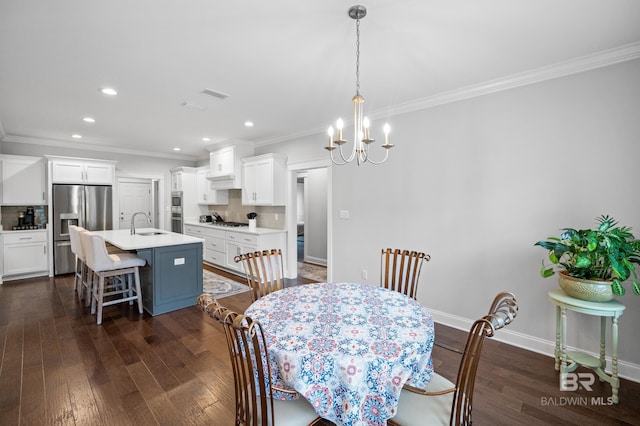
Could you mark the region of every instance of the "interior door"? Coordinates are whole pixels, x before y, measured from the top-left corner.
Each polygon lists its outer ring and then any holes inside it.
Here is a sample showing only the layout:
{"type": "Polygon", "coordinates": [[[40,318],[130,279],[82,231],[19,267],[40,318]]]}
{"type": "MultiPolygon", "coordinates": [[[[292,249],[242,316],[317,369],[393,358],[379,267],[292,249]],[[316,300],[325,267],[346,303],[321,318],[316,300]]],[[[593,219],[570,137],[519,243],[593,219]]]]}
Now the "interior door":
{"type": "Polygon", "coordinates": [[[140,228],[157,227],[152,214],[153,209],[152,204],[152,181],[119,181],[119,229],[129,229],[131,225],[131,218],[134,213],[139,212],[145,212],[152,220],[151,226],[143,215],[136,216],[135,221],[136,228],[140,228]]]}

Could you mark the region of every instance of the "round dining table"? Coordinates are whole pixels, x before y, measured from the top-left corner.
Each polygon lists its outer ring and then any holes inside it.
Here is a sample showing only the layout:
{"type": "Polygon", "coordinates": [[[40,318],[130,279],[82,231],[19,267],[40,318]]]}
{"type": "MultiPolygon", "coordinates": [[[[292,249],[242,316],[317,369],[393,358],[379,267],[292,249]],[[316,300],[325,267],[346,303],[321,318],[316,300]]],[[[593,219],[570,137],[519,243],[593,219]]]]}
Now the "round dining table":
{"type": "MultiPolygon", "coordinates": [[[[265,333],[273,385],[294,390],[312,404],[319,416],[340,425],[386,425],[387,420],[395,416],[402,387],[406,383],[423,388],[430,382],[433,372],[431,354],[434,338],[433,320],[427,309],[415,300],[401,293],[372,285],[353,283],[315,283],[295,286],[271,293],[257,300],[245,311],[245,315],[260,322],[265,333]]],[[[290,398],[287,394],[275,392],[274,398],[290,398]]]]}

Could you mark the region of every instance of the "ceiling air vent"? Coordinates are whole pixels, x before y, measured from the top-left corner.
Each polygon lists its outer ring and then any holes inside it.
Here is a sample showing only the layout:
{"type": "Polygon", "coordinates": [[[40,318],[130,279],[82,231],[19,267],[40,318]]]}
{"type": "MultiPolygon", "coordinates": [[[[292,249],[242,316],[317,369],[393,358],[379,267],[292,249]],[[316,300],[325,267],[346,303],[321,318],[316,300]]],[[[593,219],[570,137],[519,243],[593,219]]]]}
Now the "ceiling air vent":
{"type": "Polygon", "coordinates": [[[211,89],[206,88],[200,93],[210,96],[223,100],[229,97],[230,95],[221,92],[215,91],[211,89]]]}
{"type": "Polygon", "coordinates": [[[207,108],[206,106],[202,106],[185,101],[180,104],[182,107],[194,109],[201,111],[205,111],[207,108]]]}

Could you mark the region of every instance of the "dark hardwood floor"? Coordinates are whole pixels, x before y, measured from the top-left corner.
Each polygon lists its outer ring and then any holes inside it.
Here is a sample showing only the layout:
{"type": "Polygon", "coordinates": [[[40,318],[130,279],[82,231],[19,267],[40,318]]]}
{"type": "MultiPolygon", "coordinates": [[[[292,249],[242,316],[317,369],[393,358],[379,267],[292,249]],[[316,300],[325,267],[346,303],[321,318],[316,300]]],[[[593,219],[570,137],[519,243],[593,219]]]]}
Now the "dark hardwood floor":
{"type": "MultiPolygon", "coordinates": [[[[232,425],[234,401],[232,379],[224,336],[218,325],[195,307],[157,316],[139,315],[133,307],[118,305],[105,308],[103,326],[97,326],[89,310],[79,303],[73,289],[73,275],[53,279],[45,278],[8,282],[0,286],[0,425],[15,425],[232,425]]],[[[591,397],[610,397],[610,386],[597,382],[592,392],[560,392],[552,358],[490,340],[486,344],[478,373],[473,411],[475,425],[640,425],[640,384],[622,380],[619,405],[593,406],[591,397]]],[[[435,346],[433,354],[435,370],[452,380],[456,375],[460,354],[435,346]]],[[[436,342],[461,349],[466,336],[464,332],[436,325],[436,342]]],[[[251,304],[249,292],[220,300],[230,308],[241,311],[251,304]]],[[[293,284],[309,282],[302,279],[293,284]]]]}

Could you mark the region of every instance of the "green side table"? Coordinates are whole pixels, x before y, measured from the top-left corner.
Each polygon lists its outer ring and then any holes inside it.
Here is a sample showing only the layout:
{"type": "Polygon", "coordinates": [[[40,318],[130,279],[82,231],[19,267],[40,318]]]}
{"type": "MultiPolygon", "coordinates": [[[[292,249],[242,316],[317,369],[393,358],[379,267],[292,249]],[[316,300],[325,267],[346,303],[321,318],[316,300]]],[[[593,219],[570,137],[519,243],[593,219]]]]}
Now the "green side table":
{"type": "Polygon", "coordinates": [[[617,353],[618,345],[618,319],[623,313],[625,306],[617,300],[606,302],[593,302],[577,299],[567,295],[563,290],[559,289],[549,292],[549,297],[552,303],[556,305],[556,337],[554,354],[555,358],[555,370],[561,373],[569,373],[581,366],[591,368],[601,380],[608,382],[612,388],[612,401],[617,404],[619,400],[618,394],[619,386],[617,353]],[[571,310],[583,314],[601,316],[600,359],[581,352],[566,352],[567,310],[571,310]],[[606,364],[605,355],[606,320],[608,316],[612,318],[612,375],[605,373],[606,364]]]}

